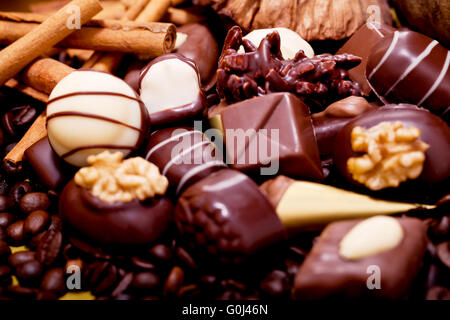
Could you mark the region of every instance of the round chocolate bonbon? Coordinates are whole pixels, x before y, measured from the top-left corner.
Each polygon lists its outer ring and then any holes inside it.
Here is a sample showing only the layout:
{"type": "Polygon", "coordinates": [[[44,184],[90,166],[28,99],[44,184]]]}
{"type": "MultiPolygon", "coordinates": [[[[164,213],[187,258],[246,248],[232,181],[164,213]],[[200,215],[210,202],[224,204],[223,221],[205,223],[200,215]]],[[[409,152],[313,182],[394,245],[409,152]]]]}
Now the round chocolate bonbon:
{"type": "Polygon", "coordinates": [[[419,33],[407,30],[399,30],[377,42],[372,49],[372,53],[369,57],[366,70],[367,80],[374,91],[383,103],[409,103],[424,107],[443,117],[447,117],[450,109],[450,52],[435,40],[419,33]]]}
{"type": "Polygon", "coordinates": [[[435,184],[446,180],[450,175],[450,129],[444,121],[423,108],[418,108],[412,105],[401,104],[399,105],[388,105],[368,112],[356,118],[350,122],[340,131],[336,137],[333,158],[336,165],[339,170],[350,182],[357,183],[353,178],[348,168],[348,159],[362,155],[352,149],[351,139],[352,132],[357,126],[366,129],[372,128],[383,123],[393,123],[400,122],[404,128],[416,128],[420,130],[420,136],[418,139],[429,146],[425,152],[425,159],[419,179],[428,184],[435,184]]]}
{"type": "Polygon", "coordinates": [[[114,150],[122,152],[126,156],[141,145],[149,130],[149,117],[146,109],[134,90],[122,80],[108,73],[85,69],[72,72],[58,83],[50,95],[47,108],[47,127],[50,144],[56,153],[67,162],[76,166],[84,166],[89,155],[96,154],[106,150],[114,150]]]}
{"type": "Polygon", "coordinates": [[[166,54],[151,61],[143,70],[140,77],[139,90],[141,98],[151,116],[151,123],[155,125],[161,125],[186,120],[202,113],[206,106],[206,98],[201,87],[199,72],[194,61],[179,54],[166,54]]]}
{"type": "Polygon", "coordinates": [[[179,194],[182,190],[212,173],[226,166],[215,144],[208,139],[201,131],[188,127],[174,127],[158,130],[152,133],[147,148],[146,159],[158,166],[162,174],[168,178],[169,182],[176,194],[179,194]]]}

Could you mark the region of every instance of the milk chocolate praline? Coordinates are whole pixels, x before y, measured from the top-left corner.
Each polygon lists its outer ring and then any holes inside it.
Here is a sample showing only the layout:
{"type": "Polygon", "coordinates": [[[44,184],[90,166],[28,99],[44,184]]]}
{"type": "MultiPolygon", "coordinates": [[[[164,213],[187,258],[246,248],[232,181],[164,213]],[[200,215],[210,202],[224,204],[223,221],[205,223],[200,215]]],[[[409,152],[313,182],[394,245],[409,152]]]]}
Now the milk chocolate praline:
{"type": "Polygon", "coordinates": [[[428,144],[429,146],[425,153],[426,157],[422,172],[418,179],[428,184],[435,184],[446,180],[450,175],[450,129],[444,121],[423,108],[418,108],[413,105],[402,104],[398,105],[388,105],[366,113],[348,123],[339,133],[336,137],[333,156],[334,162],[341,173],[352,183],[357,183],[352,177],[347,168],[347,161],[350,157],[354,157],[360,155],[352,150],[350,138],[353,128],[359,126],[365,129],[370,128],[382,122],[394,122],[399,121],[403,123],[404,127],[416,127],[421,130],[420,140],[428,144]]]}
{"type": "Polygon", "coordinates": [[[59,208],[60,215],[63,221],[82,235],[98,243],[112,245],[138,245],[151,243],[159,237],[167,228],[171,220],[172,206],[170,200],[166,197],[159,197],[151,198],[141,201],[136,199],[130,202],[106,202],[96,197],[88,190],[77,185],[72,179],[64,189],[60,197],[59,208]]]}

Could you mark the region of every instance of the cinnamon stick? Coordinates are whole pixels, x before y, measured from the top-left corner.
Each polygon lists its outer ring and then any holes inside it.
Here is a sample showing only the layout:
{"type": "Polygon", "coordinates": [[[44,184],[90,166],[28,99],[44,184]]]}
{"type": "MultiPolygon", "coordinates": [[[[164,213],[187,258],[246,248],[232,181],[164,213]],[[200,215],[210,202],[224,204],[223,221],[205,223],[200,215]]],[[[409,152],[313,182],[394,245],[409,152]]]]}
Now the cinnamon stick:
{"type": "MultiPolygon", "coordinates": [[[[143,23],[108,20],[90,20],[82,29],[75,32],[57,44],[58,47],[69,48],[87,49],[100,51],[111,52],[133,53],[141,59],[146,60],[172,51],[176,37],[174,25],[165,23],[143,23]]],[[[4,12],[0,12],[0,44],[9,44],[19,39],[39,26],[47,18],[43,15],[4,12]]]]}
{"type": "Polygon", "coordinates": [[[92,18],[96,14],[101,11],[101,6],[98,0],[73,0],[41,24],[31,32],[27,34],[0,52],[0,85],[4,84],[7,80],[13,77],[28,64],[34,59],[47,51],[70,34],[76,30],[71,28],[71,23],[79,19],[80,23],[84,24],[92,18]]]}

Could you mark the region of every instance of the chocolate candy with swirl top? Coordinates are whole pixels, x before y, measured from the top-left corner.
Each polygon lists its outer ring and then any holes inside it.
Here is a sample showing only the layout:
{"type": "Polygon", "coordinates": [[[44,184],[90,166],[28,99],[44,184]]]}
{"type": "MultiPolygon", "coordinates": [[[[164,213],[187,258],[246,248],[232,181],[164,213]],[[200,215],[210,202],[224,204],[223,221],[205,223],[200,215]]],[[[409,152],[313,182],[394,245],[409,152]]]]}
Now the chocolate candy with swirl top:
{"type": "Polygon", "coordinates": [[[336,138],[333,157],[334,162],[341,173],[351,182],[363,185],[374,191],[391,187],[398,187],[401,183],[419,178],[424,184],[419,185],[423,187],[445,181],[450,175],[450,128],[442,119],[425,109],[410,105],[388,105],[366,113],[348,123],[339,133],[336,138]]]}
{"type": "Polygon", "coordinates": [[[97,243],[103,245],[144,245],[152,242],[165,232],[172,218],[172,211],[173,207],[170,200],[165,195],[168,185],[167,179],[160,174],[156,166],[141,158],[132,158],[122,161],[122,154],[118,152],[112,153],[106,151],[97,155],[88,157],[88,161],[91,166],[80,169],[75,176],[66,186],[61,195],[59,203],[59,212],[63,221],[70,229],[75,231],[89,242],[97,243]]]}
{"type": "Polygon", "coordinates": [[[179,194],[183,190],[190,185],[214,172],[227,166],[223,162],[221,153],[217,148],[214,143],[209,140],[202,131],[189,127],[175,127],[161,129],[153,132],[147,146],[146,159],[158,166],[164,176],[168,178],[171,188],[175,194],[179,194]]]}
{"type": "Polygon", "coordinates": [[[262,249],[286,238],[286,232],[272,205],[260,190],[254,181],[244,174],[231,169],[223,169],[212,174],[189,187],[179,198],[175,211],[175,219],[180,232],[189,237],[195,243],[197,247],[202,248],[210,254],[225,262],[237,262],[262,249]]]}
{"type": "Polygon", "coordinates": [[[201,116],[207,105],[206,98],[201,86],[199,72],[195,62],[191,59],[187,58],[180,54],[166,54],[151,61],[143,70],[140,77],[139,88],[140,96],[146,107],[151,117],[151,124],[161,126],[176,122],[180,122],[191,119],[196,116],[201,116]]]}
{"type": "Polygon", "coordinates": [[[113,150],[120,151],[125,157],[138,148],[148,135],[150,128],[149,116],[147,110],[135,91],[121,79],[107,73],[87,69],[74,71],[64,78],[56,85],[49,97],[47,108],[47,128],[49,141],[54,151],[63,159],[70,164],[78,167],[86,165],[87,157],[101,152],[105,150],[113,150]]]}
{"type": "Polygon", "coordinates": [[[448,121],[450,120],[450,52],[435,40],[419,33],[407,30],[399,30],[377,42],[373,47],[367,63],[366,73],[367,79],[374,91],[383,103],[409,103],[424,107],[448,121]]]}

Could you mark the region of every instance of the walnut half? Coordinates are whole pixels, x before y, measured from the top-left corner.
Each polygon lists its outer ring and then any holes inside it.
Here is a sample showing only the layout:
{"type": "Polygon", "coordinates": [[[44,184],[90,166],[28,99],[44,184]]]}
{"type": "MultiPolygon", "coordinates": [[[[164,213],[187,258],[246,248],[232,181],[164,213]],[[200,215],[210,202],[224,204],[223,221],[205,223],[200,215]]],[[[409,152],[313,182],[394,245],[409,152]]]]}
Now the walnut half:
{"type": "Polygon", "coordinates": [[[422,172],[425,159],[425,152],[429,147],[429,145],[419,140],[422,131],[415,127],[404,128],[402,122],[398,121],[396,122],[383,122],[366,130],[361,127],[356,127],[352,130],[351,137],[351,145],[354,152],[366,153],[359,157],[352,157],[347,160],[347,167],[349,172],[355,180],[372,190],[378,190],[390,187],[398,187],[399,184],[409,179],[417,179],[422,172]]]}
{"type": "Polygon", "coordinates": [[[143,200],[159,195],[163,195],[166,191],[168,186],[168,179],[160,174],[158,167],[142,158],[138,157],[124,160],[122,153],[105,151],[97,155],[88,156],[87,162],[92,166],[82,168],[75,174],[75,183],[79,186],[88,189],[97,197],[106,202],[113,202],[117,201],[126,202],[133,201],[134,199],[143,200]]]}

